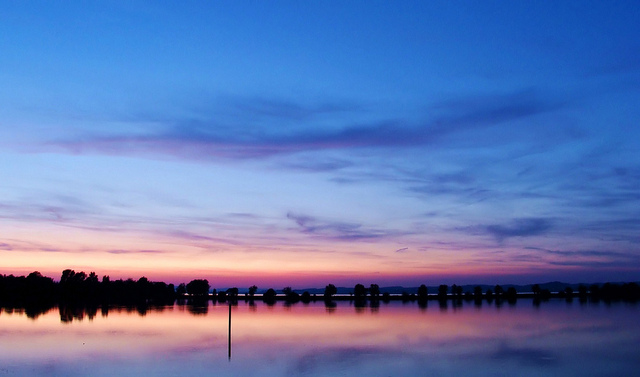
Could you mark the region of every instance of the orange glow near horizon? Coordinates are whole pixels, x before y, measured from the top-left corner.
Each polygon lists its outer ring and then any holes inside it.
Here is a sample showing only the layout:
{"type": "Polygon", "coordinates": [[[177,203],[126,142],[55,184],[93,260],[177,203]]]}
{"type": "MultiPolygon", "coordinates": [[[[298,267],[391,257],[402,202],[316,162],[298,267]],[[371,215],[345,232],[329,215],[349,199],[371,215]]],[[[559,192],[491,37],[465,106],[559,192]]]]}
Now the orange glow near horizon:
{"type": "MultiPolygon", "coordinates": [[[[297,244],[276,246],[234,245],[210,243],[206,247],[167,235],[156,237],[137,232],[117,233],[117,238],[109,232],[45,225],[29,243],[14,241],[27,238],[28,231],[15,225],[3,230],[3,238],[11,241],[13,246],[2,250],[1,274],[25,275],[34,271],[38,271],[57,280],[64,269],[89,272],[95,271],[99,276],[108,275],[113,279],[137,279],[144,276],[151,280],[177,284],[195,279],[208,279],[213,288],[258,286],[262,288],[271,287],[279,289],[287,285],[297,289],[310,288],[321,288],[328,284],[351,286],[356,283],[369,284],[374,283],[384,286],[399,285],[481,283],[511,283],[508,278],[531,279],[526,283],[536,283],[536,275],[555,270],[545,261],[499,262],[487,257],[477,259],[478,251],[453,250],[432,248],[425,252],[414,248],[398,253],[396,245],[385,243],[338,242],[312,245],[301,241],[297,244]]],[[[560,275],[572,267],[555,267],[560,275]]]]}

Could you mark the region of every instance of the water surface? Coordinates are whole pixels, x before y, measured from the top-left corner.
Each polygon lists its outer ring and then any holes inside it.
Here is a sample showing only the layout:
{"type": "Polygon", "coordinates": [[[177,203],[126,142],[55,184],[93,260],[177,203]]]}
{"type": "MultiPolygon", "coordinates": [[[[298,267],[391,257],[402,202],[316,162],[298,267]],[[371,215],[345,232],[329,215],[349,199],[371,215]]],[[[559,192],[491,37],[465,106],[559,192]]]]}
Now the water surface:
{"type": "Polygon", "coordinates": [[[228,304],[210,303],[203,305],[176,305],[143,310],[116,308],[89,313],[57,308],[31,319],[23,311],[1,312],[0,317],[0,375],[33,376],[287,376],[345,376],[349,375],[388,376],[625,376],[640,374],[640,305],[625,303],[584,303],[553,300],[536,305],[532,300],[521,299],[514,305],[476,304],[467,301],[455,306],[450,302],[443,306],[434,300],[422,307],[415,303],[394,302],[358,307],[347,301],[328,308],[323,302],[289,305],[279,302],[272,306],[257,301],[251,305],[242,301],[232,308],[232,357],[228,358],[228,304]]]}

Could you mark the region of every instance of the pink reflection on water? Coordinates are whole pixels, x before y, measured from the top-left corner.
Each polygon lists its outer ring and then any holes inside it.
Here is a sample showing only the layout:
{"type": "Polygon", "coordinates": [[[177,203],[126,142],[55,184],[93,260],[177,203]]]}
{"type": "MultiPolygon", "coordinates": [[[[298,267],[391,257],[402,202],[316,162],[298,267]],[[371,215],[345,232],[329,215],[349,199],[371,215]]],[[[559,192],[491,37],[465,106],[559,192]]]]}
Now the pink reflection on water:
{"type": "Polygon", "coordinates": [[[423,374],[427,372],[442,375],[490,375],[504,370],[532,376],[537,371],[547,371],[551,375],[577,375],[576,370],[591,375],[597,372],[612,372],[610,358],[618,360],[617,368],[621,370],[640,353],[632,345],[640,341],[640,326],[637,322],[638,306],[619,303],[612,306],[571,303],[554,300],[537,307],[529,300],[519,300],[515,306],[496,307],[485,303],[480,307],[465,303],[460,307],[441,307],[433,301],[424,309],[413,303],[392,302],[375,307],[355,308],[350,302],[338,302],[330,312],[322,302],[286,306],[281,303],[269,306],[261,302],[250,305],[243,303],[232,307],[232,331],[233,359],[227,362],[228,305],[211,303],[197,310],[186,305],[176,305],[148,311],[144,316],[132,310],[113,310],[66,323],[60,322],[60,311],[54,309],[32,320],[17,312],[0,314],[0,360],[3,365],[14,365],[14,372],[37,371],[30,375],[46,375],[47,365],[69,373],[95,366],[120,375],[132,375],[144,368],[146,375],[166,375],[174,370],[182,375],[194,375],[214,368],[218,375],[322,375],[346,373],[358,367],[358,373],[366,371],[372,375],[423,374]],[[581,361],[576,353],[590,356],[581,361]]]}

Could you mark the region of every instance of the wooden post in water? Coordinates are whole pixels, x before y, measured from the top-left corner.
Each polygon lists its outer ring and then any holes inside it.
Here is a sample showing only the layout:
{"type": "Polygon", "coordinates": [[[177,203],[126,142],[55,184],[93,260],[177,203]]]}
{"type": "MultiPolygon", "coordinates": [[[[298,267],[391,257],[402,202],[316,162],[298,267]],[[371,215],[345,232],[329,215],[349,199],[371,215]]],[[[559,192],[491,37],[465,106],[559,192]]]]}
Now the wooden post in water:
{"type": "Polygon", "coordinates": [[[231,299],[229,299],[229,314],[228,333],[228,358],[230,361],[231,357],[231,305],[231,299]]]}

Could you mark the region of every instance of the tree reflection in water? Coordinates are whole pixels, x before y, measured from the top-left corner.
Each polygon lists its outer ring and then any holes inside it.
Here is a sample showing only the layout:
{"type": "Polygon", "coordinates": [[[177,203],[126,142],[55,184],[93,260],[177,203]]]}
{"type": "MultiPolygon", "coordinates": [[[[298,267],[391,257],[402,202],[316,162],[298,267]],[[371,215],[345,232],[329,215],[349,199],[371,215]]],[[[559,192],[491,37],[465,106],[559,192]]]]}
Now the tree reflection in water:
{"type": "Polygon", "coordinates": [[[639,304],[597,302],[569,303],[563,298],[553,298],[534,307],[531,299],[524,299],[516,306],[484,301],[477,307],[472,295],[471,300],[453,300],[445,305],[434,299],[427,308],[421,301],[370,301],[366,304],[347,299],[285,305],[284,301],[277,301],[270,306],[262,301],[182,300],[170,306],[141,305],[115,306],[85,305],[59,305],[37,316],[38,320],[26,319],[36,311],[4,306],[0,315],[0,328],[5,346],[0,361],[11,375],[44,376],[54,359],[57,375],[80,375],[89,368],[106,368],[114,375],[136,375],[143,367],[147,376],[177,375],[200,376],[215,368],[217,375],[308,375],[312,376],[364,374],[372,376],[403,375],[500,375],[634,375],[640,350],[627,346],[635,341],[640,330],[637,320],[639,304]],[[228,361],[231,345],[234,359],[228,361]]]}

